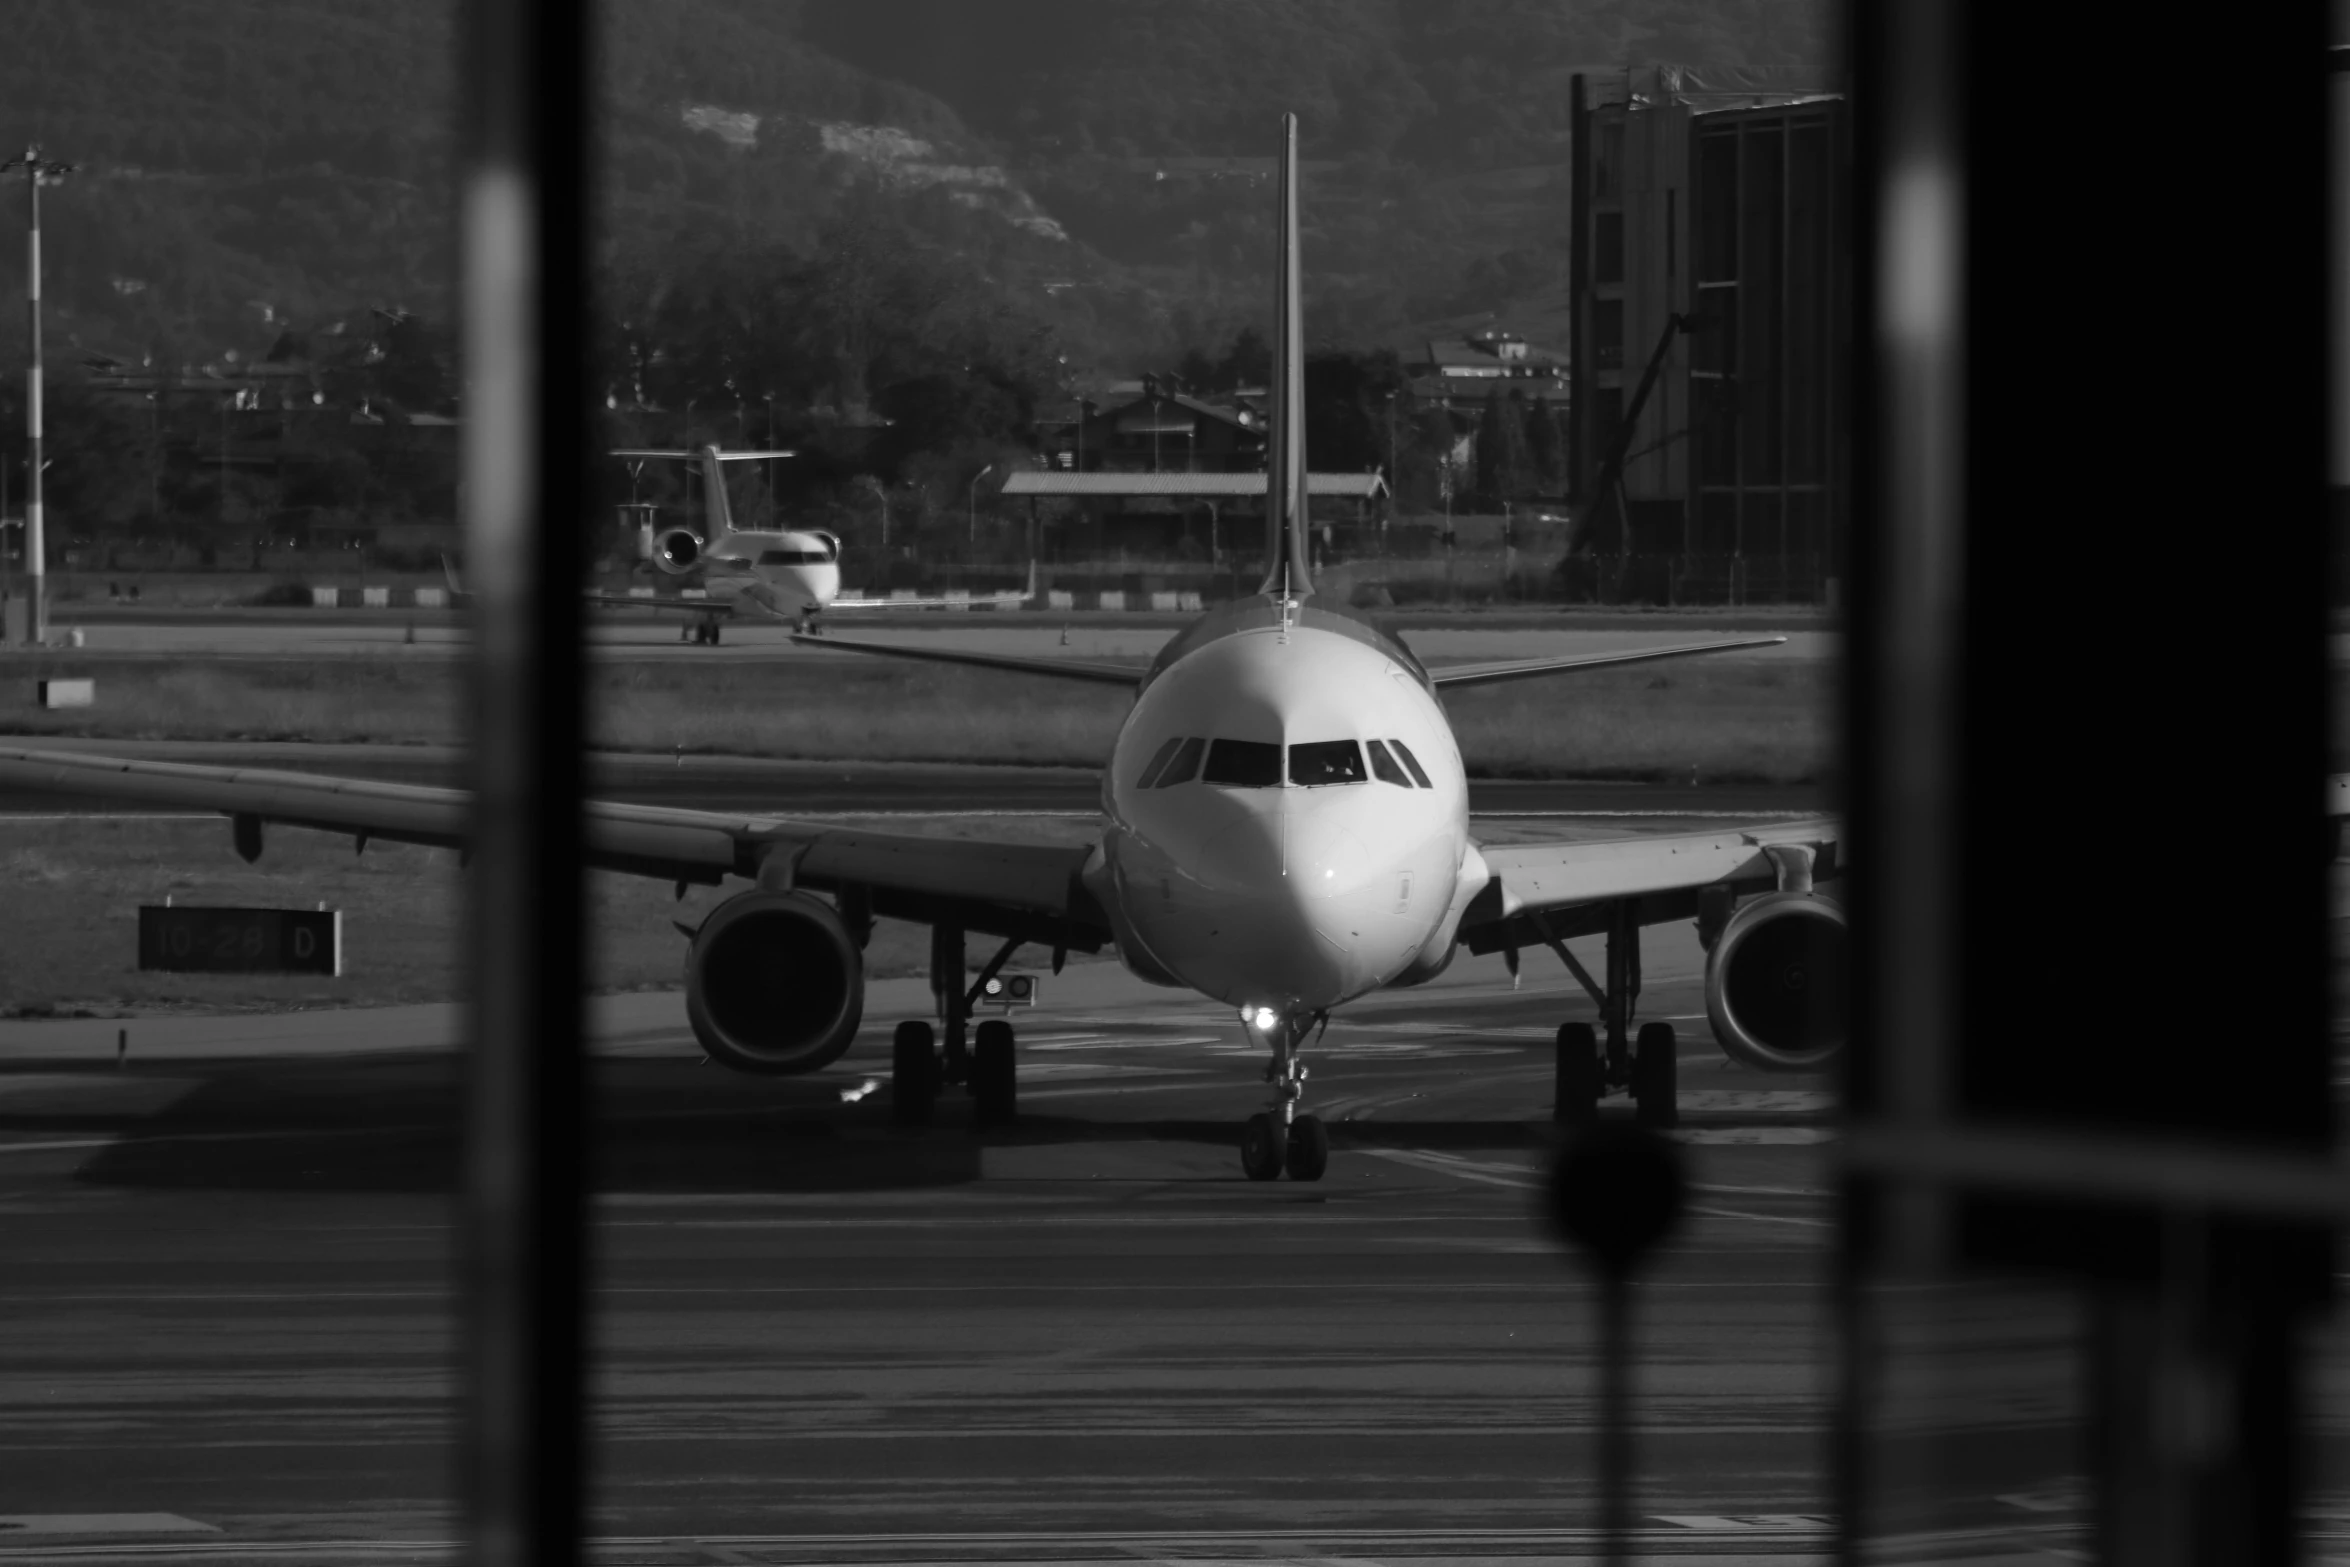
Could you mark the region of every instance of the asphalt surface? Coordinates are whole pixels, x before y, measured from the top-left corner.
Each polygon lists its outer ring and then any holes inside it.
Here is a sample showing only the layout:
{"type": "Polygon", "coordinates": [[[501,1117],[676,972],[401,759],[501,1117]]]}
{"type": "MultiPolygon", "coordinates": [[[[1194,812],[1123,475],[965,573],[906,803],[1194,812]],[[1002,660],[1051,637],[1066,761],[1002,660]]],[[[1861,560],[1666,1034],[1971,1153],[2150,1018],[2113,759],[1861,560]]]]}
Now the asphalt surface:
{"type": "MultiPolygon", "coordinates": [[[[929,1011],[920,982],[875,982],[858,1044],[832,1070],[799,1080],[743,1079],[703,1063],[674,994],[607,997],[595,1007],[590,1559],[609,1563],[1596,1561],[1596,1385],[1604,1356],[1592,1276],[1540,1222],[1555,1027],[1592,1009],[1556,962],[1530,954],[1518,989],[1496,959],[1461,959],[1433,984],[1350,1007],[1311,1053],[1307,1104],[1334,1128],[1324,1182],[1252,1184],[1238,1170],[1239,1123],[1262,1103],[1261,1064],[1222,1009],[1098,964],[1051,977],[1019,1025],[1022,1122],[977,1133],[958,1094],[922,1129],[894,1125],[886,1079],[891,1024],[929,1011]]],[[[0,1024],[0,1562],[450,1561],[459,1532],[458,1009],[430,1006],[355,1012],[0,1024]]],[[[1642,1015],[1678,1028],[1690,1210],[1633,1297],[1636,1560],[1827,1562],[1834,1133],[1827,1082],[1735,1071],[1709,1042],[1694,934],[1672,926],[1648,935],[1642,1015]]],[[[2022,1330],[2008,1313],[1989,1380],[1950,1377],[1890,1409],[1888,1454],[1927,1438],[1966,1484],[1883,1560],[2053,1561],[2081,1526],[2062,1322],[2022,1330]]],[[[612,798],[775,812],[1090,811],[1091,773],[640,757],[597,760],[591,787],[612,798]]],[[[1475,810],[1622,822],[1818,811],[1816,791],[1505,783],[1474,786],[1475,810]]],[[[454,754],[406,748],[92,745],[97,749],[425,782],[453,782],[454,754]]],[[[341,631],[254,623],[255,647],[332,648],[341,631]]],[[[405,627],[359,621],[350,652],[382,651],[405,627]]],[[[0,809],[82,808],[19,797],[0,809]]]]}
{"type": "MultiPolygon", "coordinates": [[[[1084,815],[1098,809],[1099,773],[1082,769],[811,762],[735,757],[605,753],[592,760],[586,787],[597,798],[725,811],[776,814],[928,814],[960,812],[1084,815]]],[[[1472,780],[1471,810],[1485,816],[1701,819],[1813,815],[1828,808],[1818,786],[1673,786],[1602,781],[1472,780]]],[[[267,768],[391,782],[461,787],[463,752],[447,747],[95,740],[28,738],[14,744],[220,766],[267,768]]],[[[134,814],[142,807],[0,788],[0,814],[134,814]]]]}
{"type": "MultiPolygon", "coordinates": [[[[1324,1182],[1250,1184],[1237,1167],[1238,1124],[1260,1104],[1259,1061],[1221,1009],[1099,967],[1045,979],[1042,1005],[1019,1014],[1022,1123],[976,1134],[957,1095],[927,1129],[893,1125],[886,1081],[890,1024],[927,1010],[919,982],[875,983],[861,1040],[836,1068],[802,1080],[747,1080],[702,1064],[674,994],[607,998],[596,1015],[592,1529],[604,1562],[1593,1560],[1597,1321],[1591,1276],[1537,1220],[1555,1024],[1590,1010],[1558,966],[1530,963],[1516,992],[1495,960],[1464,959],[1434,985],[1349,1008],[1313,1053],[1308,1105],[1333,1123],[1335,1151],[1324,1182]]],[[[0,1452],[0,1561],[443,1561],[456,1532],[458,1075],[452,1007],[266,1017],[0,1024],[0,1452]]],[[[1826,1082],[1734,1071],[1705,1037],[1694,938],[1654,932],[1642,1014],[1679,1028],[1691,1212],[1635,1296],[1639,1559],[1826,1562],[1832,1141],[1826,1082]]],[[[1956,1517],[1969,1561],[2027,1561],[2072,1534],[2070,1425],[2040,1397],[2062,1353],[2019,1359],[2009,1331],[1994,1423],[1962,1434],[1971,1487],[1956,1517]]]]}

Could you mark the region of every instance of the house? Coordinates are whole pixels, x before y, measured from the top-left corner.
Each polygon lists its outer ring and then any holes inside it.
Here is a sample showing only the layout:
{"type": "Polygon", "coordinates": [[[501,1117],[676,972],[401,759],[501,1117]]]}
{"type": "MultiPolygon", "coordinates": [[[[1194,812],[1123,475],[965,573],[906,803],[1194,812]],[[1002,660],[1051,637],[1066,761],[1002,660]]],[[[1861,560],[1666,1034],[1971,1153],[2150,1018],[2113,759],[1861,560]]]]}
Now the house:
{"type": "Polygon", "coordinates": [[[1190,394],[1172,377],[1146,376],[1129,391],[1124,383],[1114,383],[1103,406],[1083,402],[1077,416],[1043,426],[1044,452],[1052,468],[1062,472],[1160,473],[1230,473],[1260,471],[1264,463],[1265,429],[1262,414],[1244,402],[1211,400],[1190,394]]]}
{"type": "Polygon", "coordinates": [[[1567,356],[1536,346],[1517,333],[1491,328],[1458,337],[1427,340],[1423,354],[1406,364],[1410,394],[1416,401],[1460,409],[1479,407],[1497,385],[1528,400],[1566,403],[1569,393],[1567,356]]]}

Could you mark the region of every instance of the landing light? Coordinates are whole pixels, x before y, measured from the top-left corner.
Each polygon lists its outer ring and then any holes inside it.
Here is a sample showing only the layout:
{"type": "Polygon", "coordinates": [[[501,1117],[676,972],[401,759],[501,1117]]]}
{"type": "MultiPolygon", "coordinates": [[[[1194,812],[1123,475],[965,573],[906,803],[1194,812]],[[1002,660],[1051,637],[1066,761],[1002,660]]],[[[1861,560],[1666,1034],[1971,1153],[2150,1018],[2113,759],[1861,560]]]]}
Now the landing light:
{"type": "Polygon", "coordinates": [[[1244,1023],[1252,1026],[1261,1031],[1271,1031],[1279,1020],[1278,1015],[1273,1008],[1260,1006],[1254,1009],[1245,1009],[1242,1014],[1244,1023]]]}

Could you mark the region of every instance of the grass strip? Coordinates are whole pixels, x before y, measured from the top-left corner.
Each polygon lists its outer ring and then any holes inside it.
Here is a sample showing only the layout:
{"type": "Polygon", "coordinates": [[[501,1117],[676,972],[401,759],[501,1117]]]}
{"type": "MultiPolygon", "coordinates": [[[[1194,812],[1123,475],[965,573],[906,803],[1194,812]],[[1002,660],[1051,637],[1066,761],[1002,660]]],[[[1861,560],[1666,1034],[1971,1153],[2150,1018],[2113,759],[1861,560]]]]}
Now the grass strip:
{"type": "MultiPolygon", "coordinates": [[[[1131,702],[1125,692],[995,672],[866,660],[658,660],[598,662],[588,676],[589,723],[594,744],[605,749],[788,758],[1099,767],[1131,702]]],[[[1730,659],[1585,673],[1461,690],[1446,700],[1468,767],[1476,776],[1778,783],[1818,782],[1833,761],[1833,666],[1826,661],[1730,659]]],[[[15,689],[0,691],[0,731],[17,736],[450,744],[462,739],[462,665],[446,659],[92,661],[58,653],[11,664],[15,689]],[[98,706],[52,712],[33,706],[36,679],[95,675],[98,706]]]]}

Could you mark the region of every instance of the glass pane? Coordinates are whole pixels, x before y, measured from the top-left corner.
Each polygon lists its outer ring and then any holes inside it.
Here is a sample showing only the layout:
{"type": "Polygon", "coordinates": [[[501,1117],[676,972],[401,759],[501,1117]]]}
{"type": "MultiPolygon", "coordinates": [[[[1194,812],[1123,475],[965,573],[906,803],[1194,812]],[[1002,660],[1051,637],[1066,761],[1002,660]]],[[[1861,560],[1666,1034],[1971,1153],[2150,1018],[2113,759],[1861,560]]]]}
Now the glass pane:
{"type": "Polygon", "coordinates": [[[1785,268],[1783,244],[1783,134],[1774,127],[1750,131],[1745,140],[1742,201],[1741,301],[1743,309],[1737,337],[1738,372],[1742,387],[1741,455],[1742,483],[1779,483],[1782,467],[1780,447],[1784,394],[1780,383],[1784,310],[1781,286],[1785,268]]]}
{"type": "Polygon", "coordinates": [[[1358,743],[1350,739],[1294,745],[1289,749],[1289,777],[1293,784],[1308,787],[1361,782],[1367,779],[1358,743]]]}
{"type": "Polygon", "coordinates": [[[1621,299],[1599,299],[1592,302],[1593,367],[1600,369],[1620,368],[1623,362],[1624,304],[1621,299]]]}
{"type": "Polygon", "coordinates": [[[1203,781],[1210,784],[1244,787],[1276,787],[1281,783],[1282,747],[1276,744],[1219,739],[1210,748],[1203,781]]]}
{"type": "Polygon", "coordinates": [[[1433,788],[1430,777],[1412,752],[1401,739],[1390,739],[1388,743],[1409,770],[1415,781],[1423,788],[1433,788]]]}
{"type": "Polygon", "coordinates": [[[1738,144],[1734,127],[1699,134],[1692,195],[1696,278],[1701,282],[1738,279],[1738,144]]]}
{"type": "Polygon", "coordinates": [[[1413,783],[1380,740],[1374,739],[1365,742],[1373,772],[1380,780],[1406,788],[1411,788],[1413,783]]]}
{"type": "Polygon", "coordinates": [[[1195,774],[1205,747],[1205,740],[1196,736],[1182,740],[1180,748],[1173,759],[1156,781],[1155,787],[1166,788],[1189,781],[1195,774]]]}
{"type": "Polygon", "coordinates": [[[1601,284],[1621,283],[1624,276],[1625,242],[1624,215],[1620,212],[1601,212],[1594,216],[1592,267],[1593,282],[1601,284]]]}
{"type": "Polygon", "coordinates": [[[1162,769],[1164,769],[1182,743],[1181,737],[1173,737],[1163,743],[1137,781],[1137,787],[1144,789],[1152,787],[1162,769]]]}

